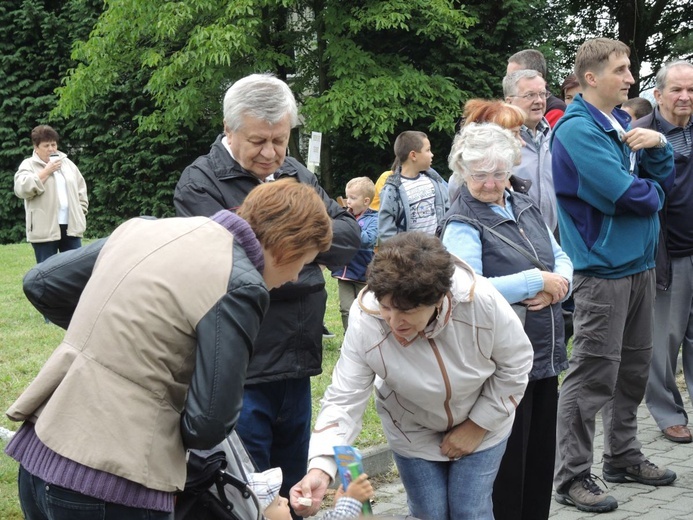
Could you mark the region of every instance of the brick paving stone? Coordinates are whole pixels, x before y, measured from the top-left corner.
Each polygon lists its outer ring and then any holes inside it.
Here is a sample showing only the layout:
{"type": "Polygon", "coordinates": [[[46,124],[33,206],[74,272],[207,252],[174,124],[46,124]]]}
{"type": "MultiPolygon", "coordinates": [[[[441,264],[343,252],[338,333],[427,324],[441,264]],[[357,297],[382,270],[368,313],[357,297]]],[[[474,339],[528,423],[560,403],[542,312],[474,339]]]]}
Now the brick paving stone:
{"type": "MultiPolygon", "coordinates": [[[[552,502],[549,520],[582,520],[598,518],[605,520],[626,520],[630,519],[647,520],[693,520],[693,444],[679,444],[670,442],[663,437],[643,402],[638,410],[639,438],[643,445],[643,452],[655,464],[665,465],[677,473],[677,479],[671,486],[653,487],[635,483],[617,484],[608,484],[608,490],[619,502],[619,507],[612,512],[600,514],[582,512],[573,507],[552,502]]],[[[406,495],[399,480],[377,487],[374,514],[407,514],[406,495]]],[[[594,447],[595,461],[592,471],[601,477],[602,465],[603,436],[601,420],[598,416],[594,447]]],[[[687,394],[684,399],[685,408],[691,413],[691,405],[687,394]]]]}

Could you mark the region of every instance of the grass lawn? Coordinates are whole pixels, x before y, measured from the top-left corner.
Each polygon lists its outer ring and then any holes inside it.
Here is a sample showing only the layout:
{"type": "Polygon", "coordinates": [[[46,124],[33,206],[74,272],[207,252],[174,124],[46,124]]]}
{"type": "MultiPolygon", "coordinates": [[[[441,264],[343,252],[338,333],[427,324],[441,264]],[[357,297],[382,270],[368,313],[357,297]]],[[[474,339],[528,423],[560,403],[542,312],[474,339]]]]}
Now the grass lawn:
{"type": "MultiPolygon", "coordinates": [[[[55,325],[46,325],[42,317],[24,297],[21,286],[23,276],[35,263],[33,249],[29,243],[0,246],[0,331],[0,410],[4,412],[34,377],[63,336],[64,331],[55,325]]],[[[323,374],[313,378],[313,417],[319,410],[319,400],[330,381],[332,369],[338,358],[343,333],[338,306],[337,285],[327,272],[328,308],[325,320],[329,330],[336,334],[336,338],[324,340],[323,374]]],[[[17,464],[3,453],[0,457],[0,520],[21,520],[22,516],[17,499],[16,478],[17,464]]],[[[356,444],[361,448],[385,442],[372,401],[364,419],[364,428],[356,444]]],[[[18,425],[9,421],[3,413],[0,418],[0,426],[14,431],[18,425]]],[[[4,442],[0,442],[0,447],[4,448],[4,442]]]]}

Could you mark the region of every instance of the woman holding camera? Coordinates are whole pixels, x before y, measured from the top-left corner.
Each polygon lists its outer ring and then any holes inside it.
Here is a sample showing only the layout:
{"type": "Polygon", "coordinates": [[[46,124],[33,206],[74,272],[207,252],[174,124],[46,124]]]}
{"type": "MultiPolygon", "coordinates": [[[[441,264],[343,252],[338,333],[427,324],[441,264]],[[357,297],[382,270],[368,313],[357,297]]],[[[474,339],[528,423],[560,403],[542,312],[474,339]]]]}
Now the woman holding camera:
{"type": "Polygon", "coordinates": [[[79,248],[86,225],[85,215],[88,209],[87,187],[84,179],[78,168],[63,152],[59,152],[57,145],[60,135],[49,125],[39,125],[32,130],[31,137],[34,149],[32,156],[22,162],[14,178],[14,191],[18,198],[24,199],[26,218],[26,231],[27,241],[33,245],[37,264],[60,252],[79,248]]]}

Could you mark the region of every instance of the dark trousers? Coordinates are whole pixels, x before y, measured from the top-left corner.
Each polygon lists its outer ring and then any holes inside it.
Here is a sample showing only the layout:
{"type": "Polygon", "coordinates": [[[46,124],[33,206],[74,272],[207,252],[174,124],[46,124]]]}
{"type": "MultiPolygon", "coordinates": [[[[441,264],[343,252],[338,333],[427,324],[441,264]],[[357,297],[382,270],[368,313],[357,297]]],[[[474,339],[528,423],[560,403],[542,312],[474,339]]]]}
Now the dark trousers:
{"type": "Polygon", "coordinates": [[[32,243],[37,263],[40,263],[59,252],[63,252],[81,247],[81,238],[77,237],[72,237],[67,235],[67,224],[64,225],[60,225],[61,236],[60,240],[47,242],[32,243]]]}
{"type": "Polygon", "coordinates": [[[494,486],[493,493],[494,516],[496,520],[540,520],[548,518],[551,504],[556,440],[556,429],[558,394],[558,377],[551,377],[529,382],[524,396],[516,410],[513,426],[494,486]]]}
{"type": "Polygon", "coordinates": [[[64,488],[47,483],[41,479],[29,473],[20,465],[18,480],[19,497],[22,510],[26,520],[173,520],[173,513],[169,513],[125,506],[111,503],[84,495],[64,488]]]}
{"type": "MultiPolygon", "coordinates": [[[[290,488],[306,475],[309,442],[311,430],[311,396],[310,377],[297,379],[288,379],[279,381],[247,385],[244,389],[243,405],[236,430],[259,470],[264,471],[274,467],[281,467],[283,475],[283,481],[280,491],[280,495],[288,498],[290,488]]],[[[294,518],[301,518],[293,514],[294,518]]]]}

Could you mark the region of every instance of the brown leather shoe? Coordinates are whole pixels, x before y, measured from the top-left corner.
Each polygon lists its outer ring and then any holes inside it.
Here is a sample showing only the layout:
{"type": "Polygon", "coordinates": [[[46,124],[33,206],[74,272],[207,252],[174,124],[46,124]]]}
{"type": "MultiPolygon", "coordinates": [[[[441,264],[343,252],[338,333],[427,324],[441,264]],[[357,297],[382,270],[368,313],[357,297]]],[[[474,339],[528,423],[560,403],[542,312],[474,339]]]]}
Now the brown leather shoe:
{"type": "Polygon", "coordinates": [[[684,425],[674,425],[662,430],[662,432],[665,438],[673,442],[682,443],[690,443],[693,441],[693,437],[688,427],[684,425]]]}

